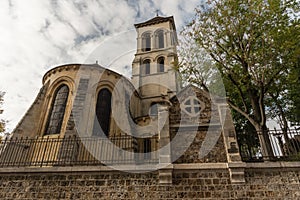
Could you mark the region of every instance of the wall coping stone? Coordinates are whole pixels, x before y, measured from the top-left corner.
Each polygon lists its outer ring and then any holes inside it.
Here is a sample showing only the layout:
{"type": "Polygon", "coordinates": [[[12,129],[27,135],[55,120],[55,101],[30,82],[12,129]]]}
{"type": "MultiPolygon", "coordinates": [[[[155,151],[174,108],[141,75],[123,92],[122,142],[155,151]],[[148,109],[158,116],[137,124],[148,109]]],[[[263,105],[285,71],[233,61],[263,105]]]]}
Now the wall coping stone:
{"type": "MultiPolygon", "coordinates": [[[[108,166],[54,166],[50,166],[48,167],[14,167],[0,168],[0,174],[9,173],[22,173],[26,172],[31,173],[46,173],[67,172],[97,172],[101,171],[103,172],[120,171],[108,166]]],[[[194,169],[208,169],[206,170],[215,169],[228,169],[228,163],[191,163],[189,164],[171,164],[161,169],[189,170],[194,169]]],[[[123,169],[128,172],[133,171],[137,171],[141,172],[146,171],[150,171],[151,169],[155,169],[154,171],[159,169],[157,165],[125,165],[123,166],[118,166],[118,169],[123,169]]]]}
{"type": "Polygon", "coordinates": [[[112,167],[108,166],[59,166],[39,167],[14,167],[8,168],[10,167],[4,168],[0,168],[0,174],[11,173],[25,173],[23,172],[30,173],[47,173],[68,172],[116,172],[120,171],[129,172],[136,172],[140,173],[152,171],[156,171],[157,169],[157,165],[153,165],[148,164],[144,165],[130,165],[118,166],[118,170],[112,167]]]}
{"type": "Polygon", "coordinates": [[[209,169],[228,169],[228,163],[191,163],[189,164],[173,164],[173,168],[176,170],[183,170],[200,169],[204,169],[202,170],[209,169]]]}
{"type": "MultiPolygon", "coordinates": [[[[279,169],[296,168],[300,171],[300,162],[269,162],[265,162],[247,163],[235,163],[239,166],[237,166],[233,163],[201,163],[179,164],[175,164],[164,167],[167,169],[173,168],[173,170],[200,170],[223,169],[228,169],[232,167],[241,167],[249,170],[254,169],[279,169]]],[[[12,167],[0,168],[0,174],[11,173],[46,173],[69,172],[111,172],[115,172],[120,171],[108,166],[63,166],[65,167],[57,166],[50,166],[48,167],[12,167]]],[[[155,171],[159,169],[157,165],[153,165],[147,164],[149,165],[130,165],[118,166],[118,169],[122,169],[128,172],[132,172],[136,171],[140,173],[150,171],[155,171]],[[156,170],[150,170],[154,168],[156,170]]]]}

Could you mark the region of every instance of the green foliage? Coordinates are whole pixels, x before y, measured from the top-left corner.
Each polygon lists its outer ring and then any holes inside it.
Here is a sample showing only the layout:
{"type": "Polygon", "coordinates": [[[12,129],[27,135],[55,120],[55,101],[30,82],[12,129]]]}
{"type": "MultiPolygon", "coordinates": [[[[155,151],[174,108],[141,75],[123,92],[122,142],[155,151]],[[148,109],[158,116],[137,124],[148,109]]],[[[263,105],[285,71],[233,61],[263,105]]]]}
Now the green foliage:
{"type": "MultiPolygon", "coordinates": [[[[175,63],[175,68],[179,73],[181,79],[182,79],[184,86],[188,84],[193,84],[198,86],[206,91],[210,91],[213,86],[217,84],[218,80],[218,69],[214,66],[213,61],[209,55],[207,54],[205,50],[200,47],[196,42],[195,44],[194,38],[188,37],[188,33],[192,30],[186,29],[181,34],[185,36],[178,39],[180,44],[178,49],[178,53],[180,57],[179,59],[180,63],[175,63]]],[[[219,87],[214,87],[217,88],[219,87]]]]}
{"type": "Polygon", "coordinates": [[[291,72],[288,77],[289,84],[288,87],[287,94],[287,98],[290,100],[291,104],[288,111],[287,116],[287,117],[292,123],[294,125],[300,126],[300,93],[299,95],[300,87],[300,58],[297,66],[291,70],[291,72]]]}
{"type": "MultiPolygon", "coordinates": [[[[212,66],[216,67],[222,78],[229,104],[233,111],[233,115],[238,133],[239,141],[249,141],[250,136],[252,144],[259,140],[263,154],[272,157],[273,153],[267,129],[266,122],[268,117],[278,116],[286,133],[287,126],[287,119],[299,122],[299,77],[300,33],[299,1],[293,0],[217,0],[210,0],[204,5],[197,7],[195,18],[182,33],[183,38],[187,38],[186,43],[188,47],[183,46],[186,50],[179,49],[180,58],[177,69],[187,81],[191,82],[205,89],[213,88],[217,91],[216,87],[220,86],[220,81],[208,80],[215,77],[216,71],[212,66]],[[254,139],[252,130],[259,134],[254,139]],[[212,82],[215,87],[208,87],[212,82]]],[[[245,152],[252,152],[252,150],[244,146],[245,152]]]]}
{"type": "MultiPolygon", "coordinates": [[[[267,110],[270,91],[283,91],[284,88],[277,82],[283,77],[288,75],[291,67],[296,65],[299,53],[300,29],[297,13],[300,4],[295,1],[287,1],[273,0],[269,1],[259,0],[226,0],[222,1],[212,0],[207,3],[205,7],[200,7],[196,9],[196,17],[183,32],[184,36],[195,43],[195,51],[199,51],[198,57],[204,54],[210,56],[211,64],[205,63],[201,63],[182,71],[189,79],[194,76],[198,78],[198,85],[205,87],[206,79],[211,77],[202,74],[208,72],[209,67],[213,65],[217,67],[222,76],[231,107],[251,123],[257,131],[262,130],[266,128],[266,110],[267,110]]],[[[187,68],[184,64],[193,62],[184,61],[179,64],[179,68],[187,68]]],[[[188,49],[181,57],[183,58],[188,55],[194,52],[188,49]]],[[[192,61],[199,60],[210,60],[205,57],[195,58],[192,57],[192,61]]]]}
{"type": "MultiPolygon", "coordinates": [[[[5,125],[6,121],[2,119],[0,119],[0,133],[4,133],[5,131],[5,125]]],[[[5,93],[4,92],[0,92],[0,114],[4,113],[3,112],[3,109],[2,111],[1,107],[3,103],[3,97],[5,93]]]]}

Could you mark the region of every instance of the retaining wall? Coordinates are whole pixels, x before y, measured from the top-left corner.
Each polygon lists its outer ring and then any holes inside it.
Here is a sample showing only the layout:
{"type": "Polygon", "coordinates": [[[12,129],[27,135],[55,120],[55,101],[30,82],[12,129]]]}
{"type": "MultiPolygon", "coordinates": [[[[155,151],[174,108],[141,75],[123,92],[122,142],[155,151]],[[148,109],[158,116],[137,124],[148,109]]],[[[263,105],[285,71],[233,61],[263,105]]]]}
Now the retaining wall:
{"type": "MultiPolygon", "coordinates": [[[[300,162],[284,162],[266,163],[247,163],[245,169],[245,183],[236,184],[231,183],[230,176],[228,169],[228,164],[224,163],[204,164],[178,164],[172,165],[172,184],[161,184],[159,181],[159,170],[150,172],[131,173],[118,171],[104,166],[74,167],[14,168],[4,168],[0,169],[0,199],[105,199],[208,199],[300,199],[300,162]]],[[[141,165],[140,170],[144,169],[141,165]]]]}

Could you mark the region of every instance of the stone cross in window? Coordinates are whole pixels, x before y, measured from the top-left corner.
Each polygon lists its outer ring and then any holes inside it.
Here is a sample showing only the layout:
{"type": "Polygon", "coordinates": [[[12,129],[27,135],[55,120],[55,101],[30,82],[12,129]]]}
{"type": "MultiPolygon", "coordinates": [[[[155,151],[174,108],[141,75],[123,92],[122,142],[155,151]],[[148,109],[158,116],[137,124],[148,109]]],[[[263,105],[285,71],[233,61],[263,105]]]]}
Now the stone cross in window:
{"type": "Polygon", "coordinates": [[[200,101],[197,97],[193,96],[190,97],[189,97],[181,104],[181,108],[182,108],[184,112],[193,117],[195,117],[199,115],[201,111],[205,108],[205,106],[204,102],[200,101]]]}

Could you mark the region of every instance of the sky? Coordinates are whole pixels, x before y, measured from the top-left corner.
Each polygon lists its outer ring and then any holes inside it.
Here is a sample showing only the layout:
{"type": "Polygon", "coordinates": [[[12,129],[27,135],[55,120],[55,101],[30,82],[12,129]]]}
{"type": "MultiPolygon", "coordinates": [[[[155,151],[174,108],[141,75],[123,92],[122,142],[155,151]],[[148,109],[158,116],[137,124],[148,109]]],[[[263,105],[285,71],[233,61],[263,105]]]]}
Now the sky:
{"type": "Polygon", "coordinates": [[[7,131],[11,132],[32,104],[42,85],[42,77],[47,71],[56,66],[68,63],[97,63],[118,72],[130,78],[131,74],[131,64],[136,48],[136,36],[134,24],[142,22],[155,17],[157,9],[160,16],[174,16],[177,32],[194,17],[194,8],[202,2],[201,0],[87,0],[0,0],[0,90],[5,92],[3,108],[4,112],[0,117],[9,121],[7,125],[7,131]]]}

